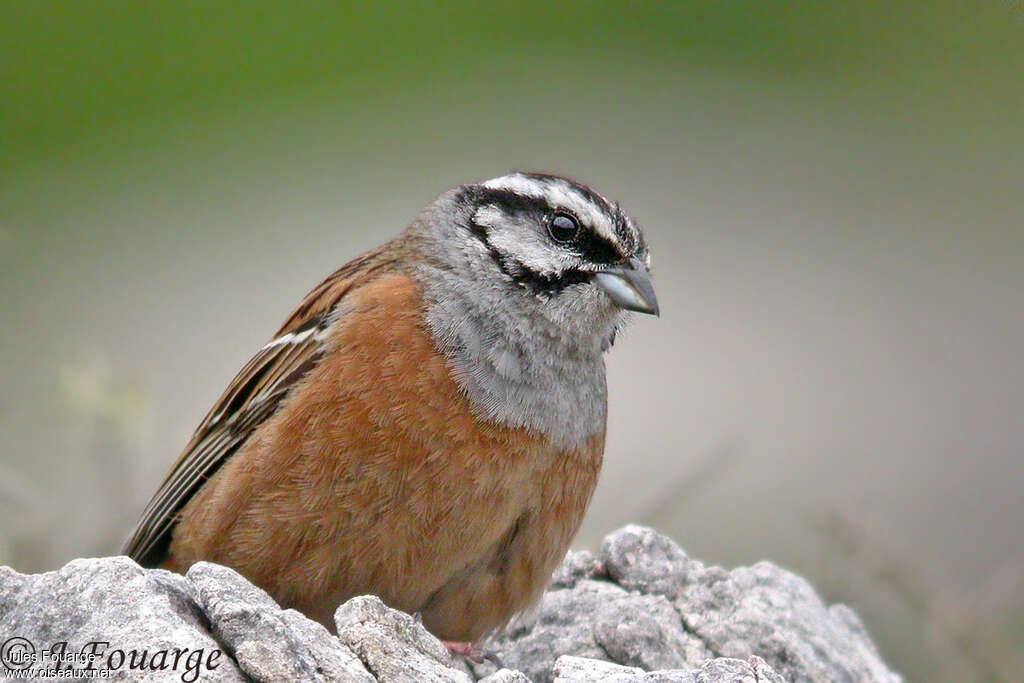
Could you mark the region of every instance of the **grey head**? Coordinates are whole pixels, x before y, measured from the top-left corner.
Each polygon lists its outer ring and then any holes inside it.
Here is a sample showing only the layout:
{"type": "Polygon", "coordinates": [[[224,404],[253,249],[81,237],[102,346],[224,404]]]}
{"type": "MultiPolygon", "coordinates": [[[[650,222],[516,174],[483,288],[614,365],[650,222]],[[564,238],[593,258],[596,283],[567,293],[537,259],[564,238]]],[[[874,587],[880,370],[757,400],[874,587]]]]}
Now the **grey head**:
{"type": "Polygon", "coordinates": [[[629,311],[658,314],[658,303],[649,278],[650,256],[641,230],[620,207],[585,185],[555,175],[515,173],[476,184],[464,185],[447,192],[425,208],[406,234],[421,256],[415,275],[425,287],[427,322],[433,338],[475,411],[482,417],[506,426],[527,428],[571,449],[603,431],[606,417],[606,390],[603,352],[610,348],[629,311]]]}

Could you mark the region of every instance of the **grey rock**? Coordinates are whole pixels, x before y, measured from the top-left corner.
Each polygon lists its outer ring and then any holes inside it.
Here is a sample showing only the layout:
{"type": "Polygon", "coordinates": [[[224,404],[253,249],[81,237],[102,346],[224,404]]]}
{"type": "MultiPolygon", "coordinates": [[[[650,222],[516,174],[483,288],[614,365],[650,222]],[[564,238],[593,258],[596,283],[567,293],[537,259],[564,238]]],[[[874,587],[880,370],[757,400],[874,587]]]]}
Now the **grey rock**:
{"type": "Polygon", "coordinates": [[[601,660],[567,655],[559,657],[556,661],[553,670],[554,679],[555,683],[581,683],[589,681],[603,681],[607,683],[626,683],[642,680],[645,674],[644,670],[636,667],[629,667],[601,660]]]}
{"type": "Polygon", "coordinates": [[[562,655],[556,662],[553,669],[555,683],[579,683],[597,681],[616,683],[785,683],[784,679],[773,671],[759,658],[753,657],[748,661],[725,658],[708,660],[697,670],[670,670],[645,672],[642,668],[624,666],[599,660],[562,655]]]}
{"type": "MultiPolygon", "coordinates": [[[[66,653],[94,652],[101,655],[92,667],[109,670],[111,680],[152,681],[243,681],[248,680],[206,627],[206,619],[194,599],[192,587],[184,577],[161,570],[145,570],[128,558],[76,559],[57,571],[28,576],[0,567],[0,632],[5,640],[17,636],[29,642],[39,656],[57,643],[67,642],[66,653]]],[[[75,663],[65,660],[60,668],[86,668],[89,662],[75,663]]],[[[39,662],[54,666],[52,659],[39,662]]]]}
{"type": "Polygon", "coordinates": [[[705,659],[720,658],[761,662],[751,675],[767,681],[774,674],[794,683],[825,681],[840,683],[893,683],[902,680],[885,665],[858,618],[847,606],[827,606],[804,579],[768,563],[728,571],[692,560],[670,539],[644,527],[629,526],[606,537],[597,558],[571,554],[530,619],[516,624],[490,643],[505,664],[519,669],[540,682],[553,680],[555,659],[563,655],[597,659],[650,671],[705,671],[705,659]]]}
{"type": "Polygon", "coordinates": [[[752,567],[736,569],[724,575],[717,571],[694,571],[675,602],[688,630],[700,637],[715,655],[740,658],[758,655],[787,680],[797,683],[828,681],[835,683],[858,683],[867,682],[894,683],[901,679],[886,667],[863,627],[848,607],[829,608],[804,579],[767,562],[762,562],[752,567]]]}
{"type": "Polygon", "coordinates": [[[646,528],[630,526],[607,537],[599,553],[571,552],[554,576],[539,605],[482,646],[496,653],[506,669],[457,659],[413,617],[389,608],[374,596],[354,597],[334,613],[338,636],[293,610],[283,610],[265,593],[229,568],[200,562],[183,576],[160,570],[144,570],[126,557],[76,560],[57,571],[28,576],[0,567],[0,635],[26,639],[0,648],[0,658],[27,646],[40,652],[67,641],[66,653],[88,652],[93,642],[101,657],[94,667],[110,669],[113,680],[172,681],[239,681],[468,682],[478,677],[487,683],[610,681],[656,683],[808,682],[895,683],[901,679],[886,667],[856,614],[844,605],[826,605],[805,580],[766,562],[730,571],[691,560],[673,541],[646,528]]]}
{"type": "Polygon", "coordinates": [[[529,678],[523,672],[507,669],[501,669],[496,672],[479,680],[479,683],[531,683],[529,678]]]}
{"type": "Polygon", "coordinates": [[[754,655],[746,660],[722,657],[708,661],[697,671],[693,673],[695,683],[786,683],[786,679],[771,669],[764,660],[754,655]]]}
{"type": "Polygon", "coordinates": [[[548,585],[548,589],[565,588],[572,588],[581,580],[598,576],[605,576],[604,568],[598,563],[597,559],[590,551],[569,551],[561,564],[554,573],[548,585]]]}
{"type": "Polygon", "coordinates": [[[451,658],[445,646],[425,629],[421,623],[409,615],[387,607],[380,599],[374,596],[362,596],[350,600],[339,607],[335,614],[339,639],[353,651],[377,679],[383,683],[446,682],[468,683],[471,679],[467,674],[452,667],[451,658]]]}
{"type": "Polygon", "coordinates": [[[201,561],[189,569],[185,577],[195,588],[196,600],[208,618],[214,636],[225,645],[241,669],[255,681],[272,683],[287,680],[318,681],[349,681],[361,683],[374,683],[375,679],[364,667],[355,654],[319,624],[292,610],[282,610],[267,593],[253,585],[232,569],[201,561]]]}
{"type": "Polygon", "coordinates": [[[692,662],[698,664],[712,654],[699,639],[686,632],[679,614],[665,596],[637,594],[605,580],[581,579],[572,589],[550,589],[530,619],[522,622],[494,640],[489,646],[497,650],[504,665],[521,670],[536,680],[550,680],[550,669],[556,658],[564,653],[649,669],[669,669],[683,667],[692,662]]]}
{"type": "Polygon", "coordinates": [[[645,527],[630,525],[608,536],[602,544],[598,560],[611,580],[628,590],[648,594],[658,594],[673,599],[686,583],[687,573],[694,564],[680,547],[667,537],[645,527]]]}

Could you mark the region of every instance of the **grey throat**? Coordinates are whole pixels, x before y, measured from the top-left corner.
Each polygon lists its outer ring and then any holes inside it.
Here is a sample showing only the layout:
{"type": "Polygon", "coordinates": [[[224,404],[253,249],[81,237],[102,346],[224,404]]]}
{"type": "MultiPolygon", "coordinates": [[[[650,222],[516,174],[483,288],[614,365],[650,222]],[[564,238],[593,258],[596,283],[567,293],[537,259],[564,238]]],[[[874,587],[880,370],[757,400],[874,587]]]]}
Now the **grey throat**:
{"type": "Polygon", "coordinates": [[[424,287],[427,325],[434,342],[447,359],[452,375],[479,416],[496,423],[545,435],[567,450],[581,445],[605,429],[607,409],[606,375],[603,356],[624,316],[603,291],[590,284],[573,285],[573,290],[552,298],[526,290],[502,272],[485,246],[466,230],[472,213],[456,201],[457,195],[453,190],[425,209],[408,231],[424,259],[412,274],[424,287]]]}

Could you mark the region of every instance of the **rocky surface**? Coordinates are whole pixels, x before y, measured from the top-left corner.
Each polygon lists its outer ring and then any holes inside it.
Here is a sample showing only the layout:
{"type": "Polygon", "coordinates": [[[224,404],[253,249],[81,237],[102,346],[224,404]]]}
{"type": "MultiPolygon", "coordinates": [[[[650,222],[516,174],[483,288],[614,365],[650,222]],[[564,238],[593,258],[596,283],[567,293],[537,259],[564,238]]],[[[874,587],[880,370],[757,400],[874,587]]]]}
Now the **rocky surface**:
{"type": "Polygon", "coordinates": [[[57,571],[28,576],[0,567],[0,675],[17,668],[40,675],[86,678],[88,668],[108,670],[113,680],[192,681],[482,681],[498,683],[610,681],[695,683],[811,681],[889,682],[901,680],[885,666],[855,614],[843,605],[826,606],[803,579],[767,563],[728,571],[692,560],[672,541],[648,529],[632,526],[608,536],[598,554],[572,552],[558,571],[538,608],[486,644],[506,668],[451,659],[445,647],[412,616],[390,609],[374,596],[349,600],[336,611],[337,637],[293,610],[281,610],[268,595],[228,568],[200,562],[182,576],[159,570],[144,570],[125,557],[75,560],[57,571]]]}

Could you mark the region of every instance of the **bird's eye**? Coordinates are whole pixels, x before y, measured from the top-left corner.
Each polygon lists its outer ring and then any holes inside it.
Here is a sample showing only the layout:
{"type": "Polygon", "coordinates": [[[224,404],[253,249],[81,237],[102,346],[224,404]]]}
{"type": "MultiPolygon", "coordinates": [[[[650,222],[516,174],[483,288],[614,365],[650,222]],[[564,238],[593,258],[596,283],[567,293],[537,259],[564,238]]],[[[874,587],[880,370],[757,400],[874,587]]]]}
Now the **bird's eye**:
{"type": "Polygon", "coordinates": [[[580,226],[576,218],[566,213],[556,213],[551,218],[548,225],[548,231],[551,236],[556,242],[563,243],[569,243],[575,241],[579,234],[580,230],[580,226]]]}

